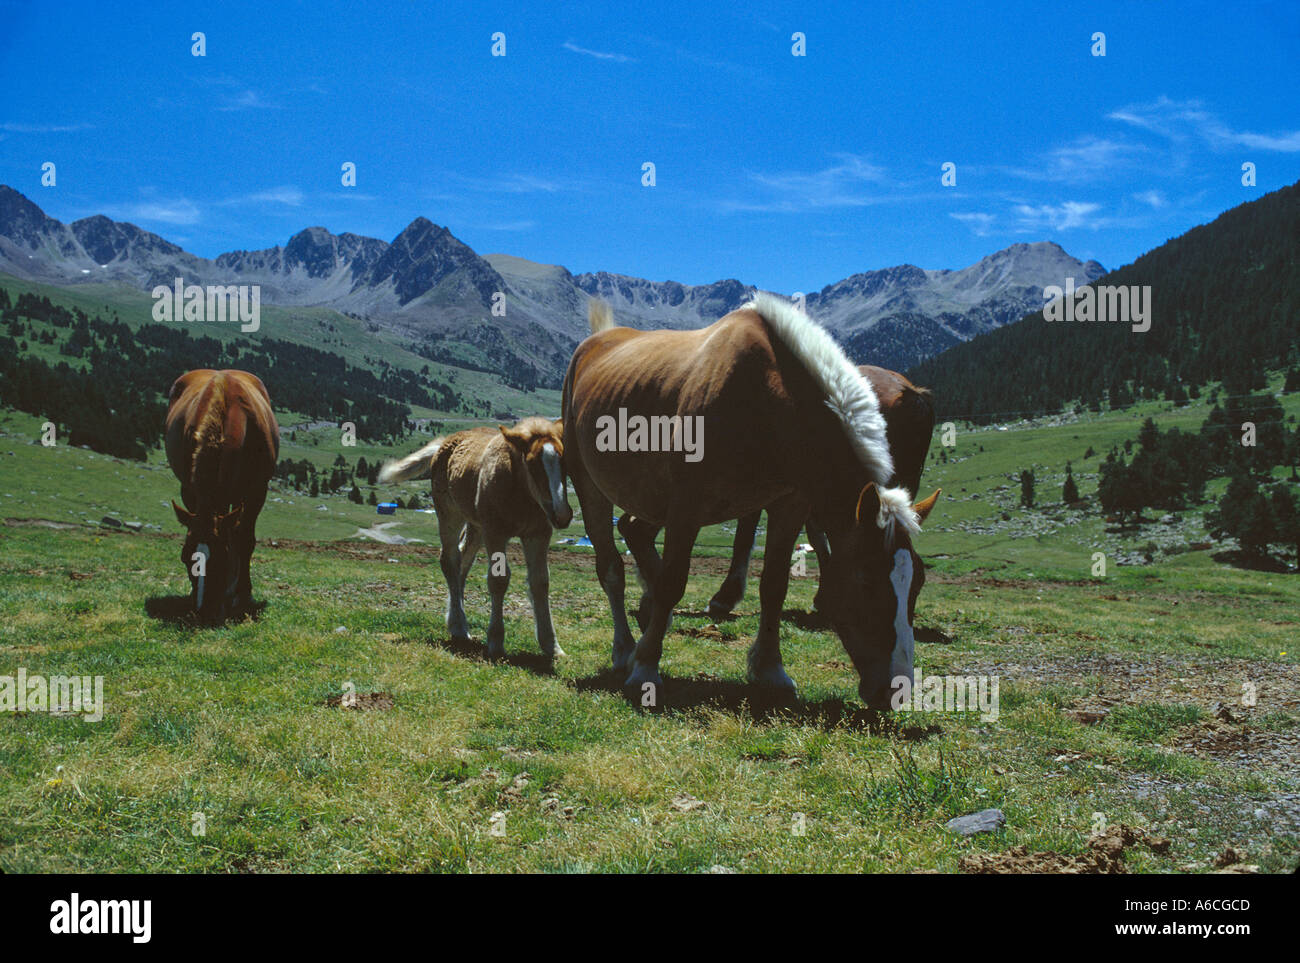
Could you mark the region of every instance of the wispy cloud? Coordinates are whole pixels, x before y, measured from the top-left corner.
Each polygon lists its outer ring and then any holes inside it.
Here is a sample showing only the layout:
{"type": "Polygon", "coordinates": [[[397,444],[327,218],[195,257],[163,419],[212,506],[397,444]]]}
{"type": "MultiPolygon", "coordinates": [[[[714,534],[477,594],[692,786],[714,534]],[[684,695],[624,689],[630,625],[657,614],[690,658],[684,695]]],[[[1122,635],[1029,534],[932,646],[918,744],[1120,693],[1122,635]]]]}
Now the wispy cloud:
{"type": "Polygon", "coordinates": [[[794,213],[835,208],[868,206],[890,199],[877,191],[868,190],[869,185],[881,185],[887,178],[885,170],[856,155],[838,154],[834,165],[814,171],[787,171],[772,173],[751,173],[749,178],[763,196],[752,200],[725,200],[720,205],[723,210],[743,212],[787,212],[794,213]]]}
{"type": "Polygon", "coordinates": [[[1155,209],[1160,209],[1168,206],[1169,202],[1165,198],[1161,192],[1156,190],[1148,190],[1132,195],[1134,199],[1155,209]]]}
{"type": "Polygon", "coordinates": [[[53,125],[2,123],[0,127],[0,131],[25,134],[43,134],[73,132],[81,130],[93,129],[93,125],[83,123],[66,125],[53,125]]]}
{"type": "Polygon", "coordinates": [[[226,111],[236,111],[254,109],[280,109],[279,105],[265,101],[257,91],[250,89],[246,89],[227,100],[224,104],[218,106],[217,110],[226,111]]]}
{"type": "Polygon", "coordinates": [[[171,200],[151,200],[130,204],[106,207],[100,212],[115,220],[153,222],[177,225],[190,225],[198,223],[201,219],[200,208],[192,201],[185,198],[171,200]]]}
{"type": "Polygon", "coordinates": [[[622,63],[629,62],[636,62],[636,58],[617,53],[598,51],[582,47],[570,41],[566,41],[562,46],[569,51],[602,60],[622,63]]]}
{"type": "Polygon", "coordinates": [[[966,213],[950,213],[949,216],[967,225],[974,234],[981,237],[988,236],[992,231],[996,218],[994,214],[979,212],[968,212],[966,213]]]}
{"type": "Polygon", "coordinates": [[[480,226],[481,230],[504,232],[524,232],[532,230],[536,227],[536,222],[532,220],[520,220],[510,222],[486,224],[480,226]]]}
{"type": "Polygon", "coordinates": [[[1153,102],[1126,106],[1110,113],[1108,118],[1178,141],[1198,138],[1217,150],[1240,146],[1261,150],[1291,153],[1300,151],[1300,130],[1269,134],[1233,129],[1195,100],[1178,101],[1162,96],[1153,102]]]}
{"type": "Polygon", "coordinates": [[[1049,150],[1028,166],[1004,168],[1011,175],[1031,180],[1074,183],[1095,180],[1114,175],[1121,169],[1135,163],[1148,149],[1142,145],[1114,139],[1085,136],[1071,143],[1049,150]]]}
{"type": "Polygon", "coordinates": [[[1016,228],[1021,231],[1040,231],[1046,229],[1061,231],[1079,228],[1097,229],[1104,226],[1104,220],[1093,216],[1101,209],[1101,205],[1089,202],[1067,201],[1058,204],[1042,204],[1038,205],[1018,204],[1014,206],[1012,212],[1017,219],[1016,228]]]}
{"type": "MultiPolygon", "coordinates": [[[[449,172],[447,179],[466,189],[485,193],[506,194],[556,193],[573,186],[559,181],[528,174],[506,174],[485,176],[465,175],[449,172]]],[[[452,195],[442,195],[437,199],[453,199],[452,195]]]]}
{"type": "Polygon", "coordinates": [[[276,204],[295,207],[300,206],[304,199],[303,191],[294,186],[280,186],[252,193],[231,197],[219,202],[223,206],[238,206],[250,204],[276,204]]]}

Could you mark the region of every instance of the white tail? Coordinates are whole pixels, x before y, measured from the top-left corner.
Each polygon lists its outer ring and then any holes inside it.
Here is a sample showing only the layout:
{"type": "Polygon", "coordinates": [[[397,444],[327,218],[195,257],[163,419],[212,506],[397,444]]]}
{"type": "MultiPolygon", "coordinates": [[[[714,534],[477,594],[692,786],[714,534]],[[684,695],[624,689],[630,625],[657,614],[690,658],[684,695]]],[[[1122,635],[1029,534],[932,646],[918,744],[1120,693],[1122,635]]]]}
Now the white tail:
{"type": "Polygon", "coordinates": [[[446,439],[440,436],[416,451],[398,460],[385,462],[377,476],[380,483],[386,483],[430,478],[432,460],[446,439]]]}

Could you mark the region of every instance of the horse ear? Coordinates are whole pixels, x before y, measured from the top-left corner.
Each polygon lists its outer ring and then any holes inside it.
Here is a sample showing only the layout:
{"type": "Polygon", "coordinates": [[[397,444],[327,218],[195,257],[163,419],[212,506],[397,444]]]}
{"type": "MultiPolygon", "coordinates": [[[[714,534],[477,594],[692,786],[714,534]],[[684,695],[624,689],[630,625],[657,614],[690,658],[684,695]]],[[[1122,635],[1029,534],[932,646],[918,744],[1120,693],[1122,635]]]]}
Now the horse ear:
{"type": "Polygon", "coordinates": [[[242,515],[242,505],[238,505],[228,513],[218,518],[217,523],[218,532],[223,536],[230,536],[235,530],[238,525],[242,515]]]}
{"type": "Polygon", "coordinates": [[[855,517],[858,524],[863,525],[864,521],[874,525],[880,510],[880,503],[879,494],[874,483],[870,482],[865,485],[860,494],[856,510],[855,517]]]}
{"type": "Polygon", "coordinates": [[[927,498],[913,505],[913,509],[917,514],[921,523],[923,524],[936,503],[937,499],[941,493],[942,489],[938,488],[927,498]]]}
{"type": "Polygon", "coordinates": [[[173,499],[172,504],[177,520],[188,529],[193,522],[196,516],[192,513],[178,505],[173,499]]]}
{"type": "Polygon", "coordinates": [[[525,449],[528,439],[511,428],[504,425],[499,426],[501,433],[508,442],[516,448],[521,450],[525,449]]]}

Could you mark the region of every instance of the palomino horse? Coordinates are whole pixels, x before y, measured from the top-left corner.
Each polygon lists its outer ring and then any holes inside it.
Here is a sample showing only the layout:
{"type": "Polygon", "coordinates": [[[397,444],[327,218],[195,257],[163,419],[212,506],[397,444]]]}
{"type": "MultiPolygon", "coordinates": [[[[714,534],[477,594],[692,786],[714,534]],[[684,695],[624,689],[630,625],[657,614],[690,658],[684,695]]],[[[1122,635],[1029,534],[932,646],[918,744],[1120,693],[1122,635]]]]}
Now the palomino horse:
{"type": "Polygon", "coordinates": [[[180,481],[184,509],[172,502],[176,517],[188,529],[181,556],[190,578],[195,611],[202,619],[216,621],[245,612],[251,605],[250,561],[255,543],[255,524],[266,498],[267,485],[276,470],[280,433],[265,386],[256,376],[245,371],[200,369],[181,375],[171,386],[164,441],[169,464],[180,481]]]}
{"type": "MultiPolygon", "coordinates": [[[[896,471],[889,484],[901,485],[911,492],[918,492],[935,422],[934,410],[929,390],[915,386],[903,374],[871,365],[861,365],[858,370],[875,391],[886,425],[886,435],[896,471]]],[[[743,597],[760,514],[756,512],[737,520],[732,559],[728,574],[708,605],[709,616],[718,617],[730,613],[743,597]]],[[[811,521],[806,525],[808,540],[817,555],[820,570],[825,568],[830,552],[824,533],[811,521]]],[[[909,619],[914,613],[915,600],[923,582],[923,571],[918,570],[909,602],[909,619]]],[[[820,608],[820,592],[813,605],[820,608]]],[[[620,532],[624,527],[624,521],[620,519],[620,532]]]]}
{"type": "MultiPolygon", "coordinates": [[[[895,679],[912,677],[914,641],[906,603],[921,562],[910,544],[938,493],[914,507],[906,489],[886,487],[895,471],[877,398],[827,332],[787,302],[763,294],[701,331],[642,331],[613,327],[606,305],[592,305],[592,335],[576,348],[563,385],[563,415],[568,441],[566,465],[580,501],[614,624],[612,659],[615,670],[627,671],[626,690],[658,699],[663,638],[686,584],[692,548],[700,528],[766,508],[769,520],[767,551],[772,558],[788,558],[808,514],[826,531],[831,547],[830,565],[823,575],[827,612],[860,676],[859,693],[870,708],[888,708],[895,679]],[[625,576],[622,559],[613,542],[612,506],[619,505],[644,523],[642,531],[665,528],[663,560],[640,538],[631,543],[639,567],[653,589],[653,608],[644,634],[634,643],[624,607],[625,576]],[[644,436],[622,428],[647,423],[673,426],[672,444],[644,444],[644,436]],[[696,426],[696,451],[683,454],[686,421],[696,426]]],[[[783,668],[779,645],[780,618],[790,572],[785,564],[765,566],[762,578],[760,627],[748,659],[749,680],[792,696],[795,687],[783,668]]]]}
{"type": "Polygon", "coordinates": [[[491,597],[491,617],[487,637],[488,657],[498,658],[504,655],[503,601],[511,578],[505,551],[508,539],[519,536],[523,544],[537,641],[545,656],[564,655],[556,641],[549,606],[549,578],[547,554],[552,527],[564,528],[572,521],[562,460],[564,453],[561,422],[530,416],[511,428],[475,428],[437,439],[403,459],[385,464],[377,477],[384,483],[429,477],[439,526],[442,571],[448,586],[446,625],[453,641],[469,641],[469,631],[463,605],[465,583],[481,542],[489,554],[488,586],[491,597]]]}

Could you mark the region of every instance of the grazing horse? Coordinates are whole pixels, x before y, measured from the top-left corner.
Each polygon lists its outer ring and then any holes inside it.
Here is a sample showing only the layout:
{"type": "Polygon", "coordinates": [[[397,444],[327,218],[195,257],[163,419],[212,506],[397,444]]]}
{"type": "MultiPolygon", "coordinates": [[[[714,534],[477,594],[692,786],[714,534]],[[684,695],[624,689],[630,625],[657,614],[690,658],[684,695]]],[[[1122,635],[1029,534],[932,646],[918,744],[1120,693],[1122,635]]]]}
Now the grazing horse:
{"type": "Polygon", "coordinates": [[[564,655],[557,643],[549,609],[549,576],[547,558],[551,529],[568,527],[572,519],[562,461],[564,453],[561,422],[530,416],[511,428],[474,428],[436,439],[405,458],[385,464],[377,477],[383,483],[430,477],[441,545],[440,565],[449,589],[445,623],[453,641],[469,641],[469,631],[463,605],[465,582],[481,543],[489,554],[488,586],[491,597],[491,617],[487,637],[488,656],[496,659],[504,655],[503,601],[511,578],[505,552],[508,539],[519,536],[523,544],[537,641],[544,656],[564,655]]]}
{"type": "MultiPolygon", "coordinates": [[[[895,473],[889,484],[899,484],[915,494],[918,490],[936,418],[929,390],[915,386],[903,374],[871,365],[861,365],[858,370],[871,385],[877,396],[886,425],[886,436],[895,466],[895,473]]],[[[749,565],[755,544],[760,513],[756,512],[737,520],[732,559],[728,574],[708,605],[709,616],[717,617],[729,614],[744,596],[749,565]]],[[[826,567],[829,551],[824,533],[810,521],[807,525],[808,540],[818,557],[820,571],[826,567]]],[[[909,617],[914,613],[915,595],[919,593],[924,578],[922,572],[913,585],[913,596],[909,602],[909,617]]],[[[821,594],[813,604],[820,609],[821,594]]],[[[642,600],[642,609],[648,611],[646,600],[642,600]]],[[[620,519],[620,532],[625,523],[620,519]]]]}
{"type": "Polygon", "coordinates": [[[195,611],[203,620],[216,621],[245,612],[251,605],[250,561],[255,543],[255,523],[266,499],[267,485],[277,468],[279,430],[265,385],[255,376],[245,371],[200,369],[179,376],[170,388],[165,434],[165,446],[169,464],[180,481],[184,509],[172,502],[177,519],[188,530],[181,556],[190,578],[195,611]]]}
{"type": "MultiPolygon", "coordinates": [[[[766,508],[769,520],[767,551],[771,558],[788,558],[805,520],[810,516],[826,533],[832,550],[823,580],[827,612],[860,676],[859,695],[871,708],[888,708],[895,679],[912,677],[914,641],[906,603],[922,565],[910,543],[939,493],[914,506],[907,489],[887,487],[895,471],[878,398],[827,332],[787,302],[764,294],[703,330],[645,332],[612,326],[608,306],[592,303],[592,335],[577,347],[562,388],[567,468],[579,498],[614,624],[612,666],[628,673],[624,687],[633,693],[659,692],[662,640],[686,585],[691,553],[699,529],[766,508]],[[649,621],[639,641],[633,641],[624,606],[625,568],[613,540],[612,506],[619,505],[639,520],[629,544],[654,597],[649,621]],[[682,453],[683,444],[644,444],[644,437],[622,428],[650,421],[674,427],[673,442],[683,441],[688,424],[698,426],[695,453],[682,453]],[[665,528],[663,559],[658,558],[651,538],[656,527],[665,528]]],[[[766,565],[762,577],[760,626],[748,658],[748,679],[790,697],[795,687],[783,667],[779,646],[780,617],[790,575],[787,565],[766,565]]]]}

